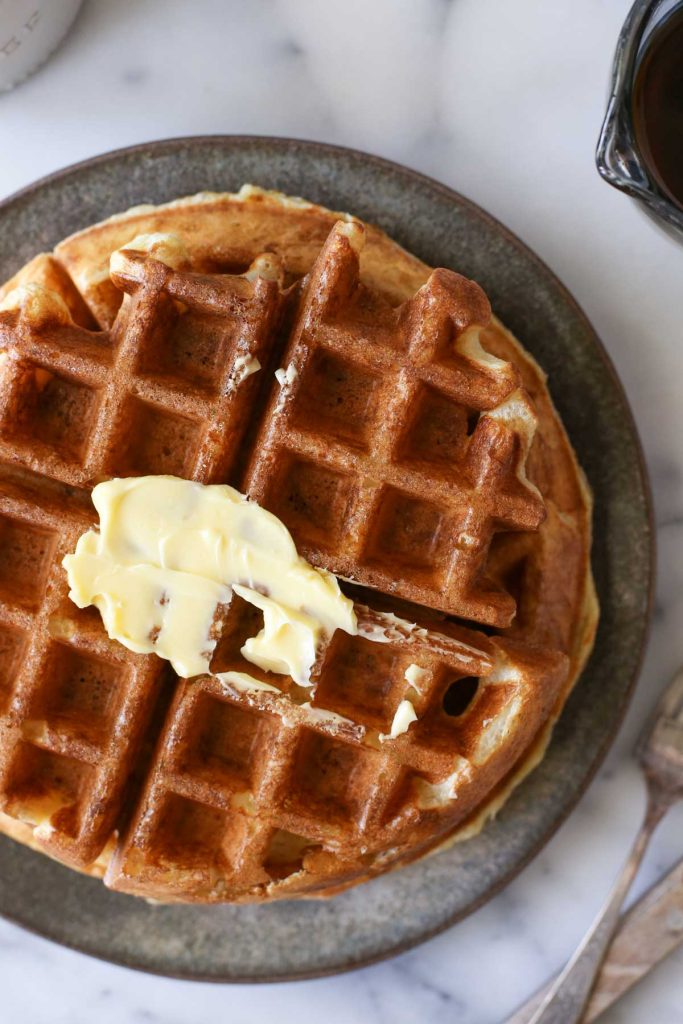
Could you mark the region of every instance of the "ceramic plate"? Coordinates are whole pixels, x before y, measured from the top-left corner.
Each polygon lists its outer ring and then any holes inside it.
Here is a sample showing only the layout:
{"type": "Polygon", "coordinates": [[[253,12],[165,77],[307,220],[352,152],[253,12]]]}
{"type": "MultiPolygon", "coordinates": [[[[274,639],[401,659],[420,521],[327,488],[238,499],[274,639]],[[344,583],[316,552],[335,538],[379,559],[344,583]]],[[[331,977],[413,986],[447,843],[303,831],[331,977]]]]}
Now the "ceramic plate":
{"type": "Polygon", "coordinates": [[[652,535],[648,486],[638,438],[624,393],[599,339],[569,293],[539,259],[488,214],[445,187],[400,166],[353,151],[299,141],[262,138],[210,137],[158,142],[114,152],[60,172],[0,204],[0,282],[40,250],[49,250],[63,237],[109,215],[141,203],[159,203],[202,190],[233,191],[246,181],[301,196],[334,209],[348,210],[377,224],[430,265],[455,268],[483,285],[497,313],[549,373],[551,390],[595,494],[594,569],[602,614],[595,651],[562,716],[543,764],[521,785],[498,818],[480,837],[325,902],[291,902],[252,907],[160,907],[107,891],[100,882],[85,878],[1,836],[0,841],[0,914],[51,939],[114,962],[169,975],[225,981],[273,981],[347,970],[402,951],[454,923],[492,896],[537,853],[578,800],[616,733],[640,664],[648,626],[652,576],[652,535]]]}

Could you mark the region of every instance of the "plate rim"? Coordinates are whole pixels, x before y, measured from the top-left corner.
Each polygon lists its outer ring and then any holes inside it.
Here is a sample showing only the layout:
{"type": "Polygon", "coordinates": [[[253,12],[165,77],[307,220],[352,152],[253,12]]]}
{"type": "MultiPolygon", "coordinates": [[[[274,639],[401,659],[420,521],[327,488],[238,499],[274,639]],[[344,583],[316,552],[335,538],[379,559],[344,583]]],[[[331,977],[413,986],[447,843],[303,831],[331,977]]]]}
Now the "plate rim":
{"type": "Polygon", "coordinates": [[[595,351],[604,366],[625,415],[624,422],[632,441],[644,505],[644,523],[647,533],[647,580],[640,646],[619,710],[608,733],[596,750],[575,793],[563,808],[558,818],[550,823],[518,862],[478,897],[437,925],[416,937],[403,939],[378,953],[365,955],[360,960],[321,968],[265,975],[244,974],[224,976],[193,970],[164,969],[137,963],[122,955],[109,955],[89,949],[75,941],[53,938],[15,913],[0,910],[0,917],[42,939],[101,961],[158,977],[217,984],[273,984],[323,978],[344,974],[391,959],[435,938],[482,907],[501,892],[535,859],[573,812],[593,780],[615,741],[631,703],[651,636],[657,569],[657,544],[652,487],[641,438],[628,396],[611,357],[586,312],[565,284],[540,256],[500,220],[467,196],[434,178],[402,163],[360,149],[305,138],[251,134],[217,133],[157,138],[101,152],[48,173],[0,200],[0,215],[18,203],[29,201],[33,195],[73,174],[139,153],[157,155],[188,147],[216,146],[220,144],[270,146],[286,151],[297,147],[325,156],[353,157],[382,171],[402,175],[421,187],[437,192],[450,203],[461,206],[485,222],[533,263],[550,281],[586,327],[595,351]]]}

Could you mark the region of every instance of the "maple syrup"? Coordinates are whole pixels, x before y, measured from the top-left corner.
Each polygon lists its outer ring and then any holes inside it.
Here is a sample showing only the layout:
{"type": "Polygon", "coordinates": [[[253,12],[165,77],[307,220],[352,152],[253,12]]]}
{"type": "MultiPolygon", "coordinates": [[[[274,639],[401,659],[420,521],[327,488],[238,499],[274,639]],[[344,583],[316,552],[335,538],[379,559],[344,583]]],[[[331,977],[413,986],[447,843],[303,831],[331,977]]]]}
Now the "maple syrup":
{"type": "Polygon", "coordinates": [[[683,209],[683,3],[675,8],[653,32],[646,46],[635,77],[632,109],[635,138],[638,149],[656,187],[683,209]]]}

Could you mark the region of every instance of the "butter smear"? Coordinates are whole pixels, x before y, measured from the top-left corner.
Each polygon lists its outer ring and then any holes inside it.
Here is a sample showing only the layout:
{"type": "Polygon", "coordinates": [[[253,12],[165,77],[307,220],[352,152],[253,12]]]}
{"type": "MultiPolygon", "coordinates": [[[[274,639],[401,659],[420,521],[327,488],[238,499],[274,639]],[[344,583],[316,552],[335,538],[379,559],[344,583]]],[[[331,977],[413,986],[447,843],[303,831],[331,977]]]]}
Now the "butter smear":
{"type": "Polygon", "coordinates": [[[110,480],[94,487],[92,498],[100,520],[100,530],[90,530],[79,538],[75,552],[64,557],[72,600],[78,607],[97,606],[109,636],[136,653],[154,653],[168,660],[181,678],[208,673],[216,642],[212,629],[219,606],[228,604],[234,593],[263,611],[263,628],[240,649],[245,659],[262,669],[290,676],[301,685],[310,685],[310,675],[319,645],[338,628],[352,635],[358,631],[352,602],[341,593],[336,577],[324,570],[316,569],[299,556],[289,531],[276,517],[227,485],[204,485],[167,475],[110,480]]]}

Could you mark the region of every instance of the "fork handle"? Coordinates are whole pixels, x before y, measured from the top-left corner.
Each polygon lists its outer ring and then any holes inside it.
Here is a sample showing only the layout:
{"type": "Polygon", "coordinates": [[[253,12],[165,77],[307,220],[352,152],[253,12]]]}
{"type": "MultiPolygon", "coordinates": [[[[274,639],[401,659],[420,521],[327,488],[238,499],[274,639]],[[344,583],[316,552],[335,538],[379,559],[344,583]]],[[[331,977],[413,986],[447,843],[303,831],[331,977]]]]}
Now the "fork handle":
{"type": "Polygon", "coordinates": [[[668,808],[667,803],[649,799],[645,817],[621,872],[616,881],[604,906],[573,956],[550,989],[539,1008],[529,1020],[529,1024],[576,1024],[581,1020],[600,966],[603,960],[618,922],[623,901],[634,879],[655,828],[668,808]]]}

